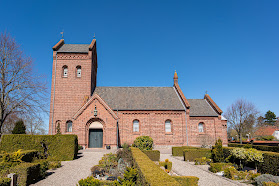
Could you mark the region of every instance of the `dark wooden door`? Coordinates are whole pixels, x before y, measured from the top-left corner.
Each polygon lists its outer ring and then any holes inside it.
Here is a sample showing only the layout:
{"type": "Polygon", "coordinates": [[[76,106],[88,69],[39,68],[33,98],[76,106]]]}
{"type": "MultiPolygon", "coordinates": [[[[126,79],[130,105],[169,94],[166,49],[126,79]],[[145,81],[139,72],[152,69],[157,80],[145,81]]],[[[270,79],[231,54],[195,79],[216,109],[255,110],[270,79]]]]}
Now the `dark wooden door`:
{"type": "Polygon", "coordinates": [[[103,146],[103,130],[101,129],[90,129],[89,132],[89,148],[102,148],[103,146]]]}

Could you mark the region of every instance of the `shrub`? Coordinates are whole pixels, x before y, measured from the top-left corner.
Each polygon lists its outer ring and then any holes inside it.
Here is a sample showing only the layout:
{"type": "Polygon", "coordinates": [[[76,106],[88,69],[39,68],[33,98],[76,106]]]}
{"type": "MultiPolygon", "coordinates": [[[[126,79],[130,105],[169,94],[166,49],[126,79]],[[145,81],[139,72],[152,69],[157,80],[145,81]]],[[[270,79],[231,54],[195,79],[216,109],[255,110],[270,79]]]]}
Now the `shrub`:
{"type": "Polygon", "coordinates": [[[263,186],[279,186],[279,183],[269,182],[263,182],[263,186]]]}
{"type": "Polygon", "coordinates": [[[199,149],[196,147],[187,146],[183,146],[181,147],[172,147],[172,156],[183,156],[183,151],[186,149],[199,149]]]}
{"type": "Polygon", "coordinates": [[[257,140],[269,141],[273,141],[275,138],[275,137],[271,135],[266,135],[268,136],[261,136],[257,137],[257,140]]]}
{"type": "Polygon", "coordinates": [[[0,186],[10,186],[11,184],[11,179],[9,178],[0,178],[0,186]]]}
{"type": "Polygon", "coordinates": [[[4,152],[4,154],[1,154],[2,160],[2,162],[32,162],[34,158],[36,158],[38,155],[38,151],[34,150],[23,150],[19,149],[18,151],[12,153],[8,153],[4,152]]]}
{"type": "Polygon", "coordinates": [[[232,163],[210,163],[210,165],[209,170],[214,173],[223,171],[227,168],[233,166],[232,163]]]}
{"type": "Polygon", "coordinates": [[[117,153],[117,162],[121,157],[125,163],[129,166],[133,166],[133,160],[131,150],[128,146],[127,148],[123,148],[118,150],[117,153]]]}
{"type": "Polygon", "coordinates": [[[43,176],[41,171],[40,168],[40,164],[38,163],[22,163],[14,167],[10,168],[9,172],[18,174],[17,183],[18,185],[22,185],[23,186],[28,185],[35,182],[37,180],[43,176]]]}
{"type": "Polygon", "coordinates": [[[124,174],[124,179],[123,179],[120,177],[118,177],[119,183],[116,179],[116,181],[114,181],[114,183],[116,186],[125,185],[129,186],[136,185],[136,184],[138,177],[138,173],[137,169],[132,168],[128,167],[127,168],[124,174]]]}
{"type": "Polygon", "coordinates": [[[137,137],[134,142],[133,145],[133,147],[136,147],[140,149],[141,150],[152,150],[153,148],[153,139],[151,137],[147,136],[139,136],[141,137],[137,137]]]}
{"type": "Polygon", "coordinates": [[[174,179],[182,185],[185,186],[195,186],[195,185],[197,186],[198,184],[199,178],[192,176],[172,176],[174,179]]]}
{"type": "Polygon", "coordinates": [[[105,154],[99,162],[99,166],[103,168],[104,169],[107,174],[111,168],[115,168],[116,167],[118,162],[117,161],[117,155],[112,153],[108,153],[110,154],[105,154]]]}
{"type": "Polygon", "coordinates": [[[226,178],[233,179],[233,180],[237,178],[238,176],[238,171],[234,168],[236,167],[230,166],[224,169],[224,175],[226,178]]]}
{"type": "Polygon", "coordinates": [[[249,148],[247,147],[251,148],[254,148],[258,150],[264,151],[279,152],[279,146],[273,146],[257,145],[245,144],[247,145],[242,144],[230,143],[227,145],[230,147],[240,147],[249,148]]]}
{"type": "Polygon", "coordinates": [[[158,150],[143,150],[144,153],[153,161],[159,161],[160,159],[160,151],[158,150]]]}
{"type": "Polygon", "coordinates": [[[263,162],[263,156],[262,152],[259,151],[255,149],[249,148],[251,149],[239,148],[234,148],[231,152],[232,156],[235,157],[235,158],[240,160],[240,166],[242,166],[241,162],[242,160],[247,163],[248,162],[255,162],[253,163],[263,162]]]}
{"type": "Polygon", "coordinates": [[[88,177],[84,179],[79,180],[78,184],[80,185],[78,186],[105,186],[114,185],[113,182],[104,180],[100,180],[96,179],[91,176],[89,177],[88,177]]]}
{"type": "Polygon", "coordinates": [[[275,176],[268,174],[263,174],[255,178],[255,180],[258,186],[262,186],[263,184],[263,182],[270,182],[279,183],[279,176],[275,176]]]}
{"type": "Polygon", "coordinates": [[[220,138],[216,141],[214,149],[212,150],[212,154],[214,162],[224,162],[224,157],[222,144],[222,140],[220,138]]]}
{"type": "Polygon", "coordinates": [[[18,149],[29,150],[37,150],[39,155],[47,157],[49,160],[60,161],[72,160],[77,156],[78,146],[77,136],[75,135],[4,135],[1,137],[1,141],[0,148],[2,151],[11,152],[17,151],[18,149]]]}
{"type": "Polygon", "coordinates": [[[170,171],[171,171],[172,167],[172,162],[168,161],[169,162],[163,161],[165,162],[159,162],[159,165],[170,171]]]}
{"type": "Polygon", "coordinates": [[[203,157],[210,158],[211,156],[211,149],[200,148],[198,149],[187,149],[183,151],[184,153],[184,161],[193,161],[197,158],[201,158],[203,157]]]}
{"type": "Polygon", "coordinates": [[[258,171],[262,173],[265,173],[274,175],[279,176],[279,153],[271,152],[263,152],[263,162],[259,163],[258,166],[258,171]]]}
{"type": "Polygon", "coordinates": [[[201,158],[196,158],[195,161],[195,165],[205,165],[211,163],[211,159],[205,158],[207,157],[203,157],[201,158]]]}
{"type": "Polygon", "coordinates": [[[61,162],[59,161],[50,161],[48,167],[48,169],[54,169],[62,167],[61,166],[61,162]]]}
{"type": "Polygon", "coordinates": [[[14,127],[12,131],[12,134],[26,134],[25,129],[26,131],[26,128],[24,124],[23,120],[20,120],[16,122],[14,127]]]}

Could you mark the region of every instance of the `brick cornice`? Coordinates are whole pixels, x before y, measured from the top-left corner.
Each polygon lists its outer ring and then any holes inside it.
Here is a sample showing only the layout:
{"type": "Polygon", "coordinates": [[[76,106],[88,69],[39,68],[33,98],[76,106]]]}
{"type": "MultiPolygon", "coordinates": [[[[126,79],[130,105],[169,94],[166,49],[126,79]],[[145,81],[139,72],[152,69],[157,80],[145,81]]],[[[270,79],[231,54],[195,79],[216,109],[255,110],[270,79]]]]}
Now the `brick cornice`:
{"type": "Polygon", "coordinates": [[[174,86],[177,91],[179,95],[183,101],[186,107],[186,108],[190,108],[190,105],[188,101],[184,95],[180,87],[177,82],[174,82],[174,86]]]}
{"type": "Polygon", "coordinates": [[[213,108],[217,113],[221,115],[223,112],[218,106],[212,99],[208,94],[205,94],[204,99],[206,99],[208,102],[213,108]]]}
{"type": "Polygon", "coordinates": [[[53,51],[55,51],[60,50],[58,49],[62,47],[64,43],[64,39],[61,39],[56,45],[52,47],[53,51]]]}
{"type": "Polygon", "coordinates": [[[119,119],[119,118],[115,113],[108,105],[98,94],[94,93],[92,97],[75,113],[77,114],[74,114],[73,119],[76,120],[83,112],[94,100],[95,99],[97,99],[108,111],[113,117],[115,119],[119,119]]]}

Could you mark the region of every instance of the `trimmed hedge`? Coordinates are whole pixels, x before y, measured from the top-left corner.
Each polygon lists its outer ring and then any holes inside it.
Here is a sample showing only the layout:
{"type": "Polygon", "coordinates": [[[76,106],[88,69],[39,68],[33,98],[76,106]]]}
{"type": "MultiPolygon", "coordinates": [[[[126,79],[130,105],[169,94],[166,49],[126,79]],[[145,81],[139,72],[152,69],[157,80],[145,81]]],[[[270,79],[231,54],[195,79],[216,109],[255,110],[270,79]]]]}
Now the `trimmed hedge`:
{"type": "Polygon", "coordinates": [[[199,178],[198,177],[190,176],[173,176],[174,179],[180,183],[180,184],[184,186],[184,185],[188,185],[190,186],[194,185],[198,185],[199,178]]]}
{"type": "Polygon", "coordinates": [[[187,146],[182,146],[180,147],[172,147],[172,156],[183,156],[183,150],[188,149],[199,149],[197,147],[187,146]]]}
{"type": "Polygon", "coordinates": [[[233,166],[232,163],[210,163],[210,165],[209,170],[214,173],[223,171],[227,168],[233,166]]]}
{"type": "Polygon", "coordinates": [[[267,174],[265,173],[271,174],[277,176],[279,176],[279,153],[271,152],[263,152],[264,162],[258,164],[258,171],[261,173],[267,174]]]}
{"type": "Polygon", "coordinates": [[[153,161],[159,161],[160,159],[160,151],[158,150],[142,150],[142,152],[143,152],[153,161]]]}
{"type": "MultiPolygon", "coordinates": [[[[151,160],[142,151],[137,148],[131,147],[131,149],[134,161],[134,164],[138,170],[139,175],[138,182],[139,185],[160,185],[164,186],[165,185],[169,185],[176,186],[181,185],[176,179],[169,175],[158,166],[151,160]]],[[[183,179],[191,179],[195,180],[199,178],[193,177],[186,177],[183,179]]],[[[191,183],[195,181],[190,180],[187,182],[191,183]]]]}
{"type": "Polygon", "coordinates": [[[0,178],[0,186],[10,186],[11,184],[11,179],[9,178],[0,178]]]}
{"type": "Polygon", "coordinates": [[[50,160],[60,161],[73,160],[77,156],[78,148],[78,140],[76,135],[3,135],[1,138],[0,150],[8,152],[14,152],[20,149],[27,150],[37,150],[40,156],[46,156],[50,160]]]}
{"type": "MultiPolygon", "coordinates": [[[[252,145],[251,144],[252,148],[254,148],[258,150],[264,151],[279,152],[279,146],[273,146],[257,145],[252,145]]],[[[241,144],[229,143],[228,146],[231,147],[246,147],[244,146],[248,144],[241,144]]]]}
{"type": "Polygon", "coordinates": [[[33,183],[37,180],[42,177],[40,169],[40,164],[36,163],[22,163],[14,167],[11,167],[9,171],[11,173],[16,173],[18,176],[17,181],[17,185],[26,186],[24,185],[29,185],[33,183]]]}
{"type": "Polygon", "coordinates": [[[210,158],[211,156],[211,149],[199,148],[201,149],[189,149],[183,150],[184,157],[184,161],[193,161],[197,158],[201,158],[203,157],[210,158]]]}

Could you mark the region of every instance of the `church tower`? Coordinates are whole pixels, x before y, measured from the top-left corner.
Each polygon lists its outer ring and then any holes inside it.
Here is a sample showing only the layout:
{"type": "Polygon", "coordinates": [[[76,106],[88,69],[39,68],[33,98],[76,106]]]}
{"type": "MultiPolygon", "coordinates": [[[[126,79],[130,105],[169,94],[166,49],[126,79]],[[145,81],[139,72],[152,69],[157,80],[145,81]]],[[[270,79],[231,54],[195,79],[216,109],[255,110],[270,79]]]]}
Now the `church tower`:
{"type": "Polygon", "coordinates": [[[96,39],[92,40],[91,44],[65,44],[64,39],[61,39],[53,48],[53,62],[52,75],[51,98],[50,108],[49,129],[49,134],[56,134],[57,127],[59,127],[62,134],[72,133],[72,117],[78,110],[88,99],[93,93],[96,87],[97,69],[97,60],[96,39]]]}

